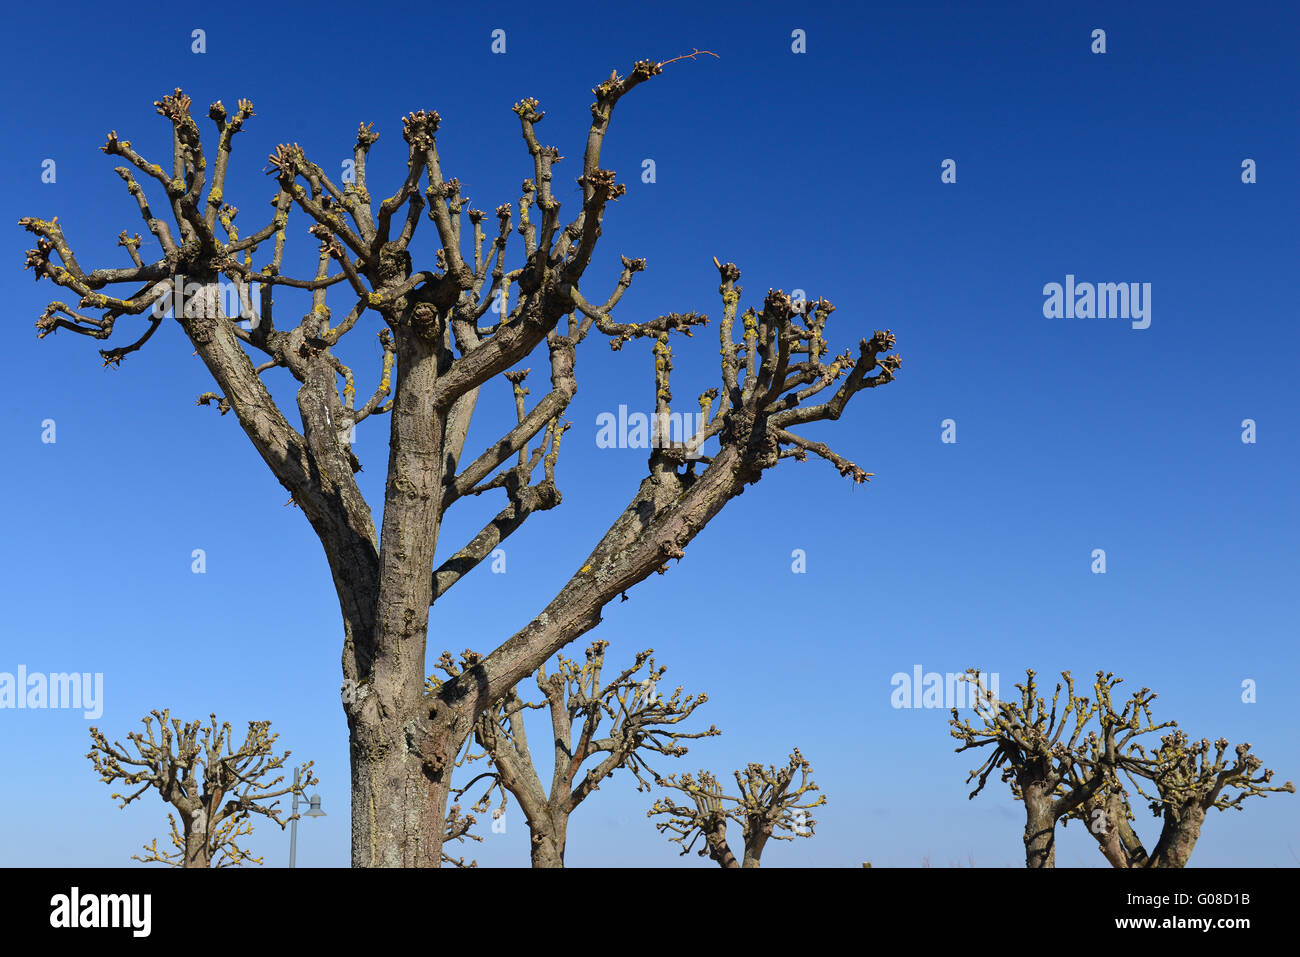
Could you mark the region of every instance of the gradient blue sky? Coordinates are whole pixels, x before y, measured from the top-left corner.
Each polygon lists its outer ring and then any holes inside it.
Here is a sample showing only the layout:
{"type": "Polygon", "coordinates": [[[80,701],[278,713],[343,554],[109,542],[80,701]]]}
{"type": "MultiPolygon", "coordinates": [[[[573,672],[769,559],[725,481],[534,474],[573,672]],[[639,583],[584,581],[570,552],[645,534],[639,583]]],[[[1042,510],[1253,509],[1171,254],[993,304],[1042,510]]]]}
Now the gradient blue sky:
{"type": "MultiPolygon", "coordinates": [[[[266,156],[278,142],[298,142],[328,171],[348,157],[358,121],[375,122],[371,191],[388,196],[404,175],[400,115],[437,108],[443,165],[481,209],[512,201],[531,169],[510,104],[535,95],[548,115],[538,134],[561,149],[556,192],[570,212],[593,84],[640,58],[667,59],[699,46],[721,56],[677,63],[619,104],[603,160],[626,184],[583,287],[595,299],[616,279],[619,253],[649,260],[620,310],[624,320],[692,309],[719,314],[713,256],[739,264],[748,305],[776,286],[836,303],[829,337],[838,351],[879,327],[893,329],[904,364],[896,383],[858,396],[839,423],[812,430],[876,476],[857,488],[821,461],[785,462],[710,524],[679,565],[610,607],[600,630],[614,666],[653,646],[672,683],[711,695],[697,717],[724,729],[675,765],[678,771],[777,762],[799,745],[828,797],[814,839],[771,847],[769,865],[1022,865],[1022,814],[1000,782],[971,802],[943,710],[891,708],[891,674],[981,667],[999,674],[1004,696],[1026,667],[1088,679],[1100,667],[1158,691],[1157,714],[1201,735],[1250,741],[1281,780],[1300,778],[1297,711],[1296,286],[1299,16],[1293,4],[768,4],[582,8],[514,4],[206,7],[135,3],[113,10],[79,3],[14,7],[4,35],[3,256],[8,318],[0,418],[10,463],[0,482],[9,510],[0,670],[104,672],[106,711],[95,723],[120,738],[152,707],[235,722],[269,718],[296,756],[315,758],[327,817],[301,826],[300,865],[348,863],[347,729],[338,699],[341,624],[325,561],[308,525],[229,417],[193,402],[211,381],[173,323],[118,369],[101,369],[94,341],[65,332],[38,342],[32,324],[59,289],[25,274],[19,215],[58,216],[84,266],[126,265],[115,236],[143,224],[100,146],[110,128],[165,165],[171,132],[150,104],[180,85],[208,137],[207,103],[252,98],[258,112],[238,138],[226,191],[247,233],[267,216],[266,156]],[[1153,324],[1044,318],[1042,287],[1065,279],[1151,282],[1153,324]],[[207,54],[190,53],[192,29],[207,30],[207,54]],[[493,29],[507,30],[507,54],[489,52],[493,29]],[[957,420],[957,444],[939,442],[944,418],[957,420]],[[206,549],[207,574],[191,574],[192,549],[206,549]],[[1090,53],[1092,29],[1106,29],[1107,53],[1090,53]],[[1257,420],[1258,443],[1242,444],[1242,419],[1257,420]],[[1107,574],[1091,573],[1092,549],[1106,549],[1107,574]],[[1242,159],[1258,163],[1258,183],[1241,183],[1242,159]],[[807,54],[790,52],[793,29],[807,31],[807,54]],[[939,182],[945,158],[957,160],[957,183],[939,182]],[[640,182],[642,159],[656,161],[657,183],[640,182]],[[792,550],[806,550],[807,573],[791,573],[792,550]],[[41,443],[41,421],[53,418],[58,442],[41,443]],[[1245,679],[1258,682],[1258,702],[1241,703],[1245,679]],[[43,160],[57,161],[57,182],[41,183],[43,160]]],[[[595,447],[597,414],[653,404],[652,357],[644,345],[613,352],[588,340],[557,477],[566,501],[509,540],[505,576],[479,569],[436,607],[430,649],[491,648],[539,612],[635,490],[646,454],[595,447]]],[[[89,720],[61,711],[0,711],[0,864],[119,865],[167,824],[155,796],[120,812],[86,760],[89,720]]],[[[649,801],[621,774],[578,811],[570,828],[569,864],[709,866],[659,837],[645,816],[649,801]]],[[[1300,859],[1300,798],[1278,794],[1209,820],[1192,864],[1294,866],[1300,859]]],[[[689,397],[717,380],[714,325],[676,347],[675,392],[689,397]]],[[[513,808],[505,832],[465,851],[485,865],[526,864],[527,828],[513,808]]],[[[388,424],[378,417],[358,428],[364,490],[379,504],[388,424]]],[[[499,505],[484,500],[457,507],[442,533],[448,555],[499,505]]],[[[469,446],[483,448],[508,413],[505,385],[483,399],[469,446]]],[[[1104,863],[1079,826],[1058,833],[1061,866],[1104,863]]],[[[364,393],[379,369],[369,328],[351,346],[364,393]]],[[[262,825],[250,845],[282,865],[288,836],[262,825]]],[[[301,216],[290,220],[290,246],[315,258],[301,216]]]]}

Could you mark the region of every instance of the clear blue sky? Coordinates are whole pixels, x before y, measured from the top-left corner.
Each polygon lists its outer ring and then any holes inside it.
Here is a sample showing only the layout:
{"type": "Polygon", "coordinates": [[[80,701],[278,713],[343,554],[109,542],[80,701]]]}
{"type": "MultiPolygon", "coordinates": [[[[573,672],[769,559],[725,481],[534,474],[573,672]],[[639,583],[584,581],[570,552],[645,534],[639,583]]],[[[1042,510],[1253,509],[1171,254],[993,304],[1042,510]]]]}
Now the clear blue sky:
{"type": "MultiPolygon", "coordinates": [[[[1,144],[6,358],[0,415],[9,463],[0,485],[9,504],[0,670],[103,672],[106,732],[123,737],[154,706],[189,717],[272,720],[284,746],[317,762],[327,817],[302,825],[300,863],[336,867],[348,863],[348,743],[338,696],[341,623],[322,551],[231,417],[194,405],[211,381],[172,322],[117,370],[101,368],[94,341],[65,332],[38,342],[32,322],[62,291],[25,273],[19,215],[58,216],[85,267],[127,265],[115,236],[143,225],[101,147],[110,128],[165,165],[171,132],[151,103],[180,85],[208,138],[207,103],[252,98],[258,113],[238,136],[225,198],[239,206],[245,232],[264,222],[273,185],[261,170],[277,142],[298,142],[328,171],[348,157],[358,121],[375,122],[371,191],[391,195],[404,173],[400,116],[420,107],[439,110],[442,164],[483,210],[511,201],[531,169],[511,103],[535,95],[548,115],[538,134],[561,149],[556,192],[571,215],[592,85],[640,58],[667,59],[699,47],[721,55],[676,63],[619,104],[604,156],[629,191],[612,209],[584,290],[594,299],[616,279],[619,253],[649,260],[621,307],[624,320],[692,309],[719,314],[713,256],[739,264],[748,304],[774,286],[832,299],[837,350],[888,326],[904,361],[897,383],[858,396],[840,422],[812,431],[876,476],[857,488],[821,461],[785,462],[710,524],[679,565],[611,606],[600,630],[615,665],[652,646],[673,683],[711,695],[697,717],[725,730],[676,764],[679,770],[777,762],[799,745],[829,798],[814,839],[771,847],[769,865],[1022,865],[1022,815],[1002,783],[967,802],[969,757],[954,754],[945,710],[891,708],[893,673],[997,671],[1004,695],[1026,667],[1088,679],[1100,667],[1158,691],[1157,711],[1199,736],[1248,740],[1282,780],[1300,778],[1297,710],[1296,297],[1299,16],[1293,4],[746,4],[729,13],[700,4],[602,10],[506,4],[391,9],[355,4],[213,8],[137,3],[112,12],[80,2],[10,9],[2,42],[7,135],[1,144]],[[1043,317],[1044,284],[1076,280],[1152,283],[1152,323],[1043,317]],[[191,30],[206,29],[207,53],[191,53],[191,30]],[[1106,54],[1089,52],[1094,28],[1106,30],[1106,54]],[[206,550],[207,574],[191,573],[193,549],[206,550]],[[41,443],[42,420],[56,420],[57,443],[41,443]],[[1242,184],[1243,159],[1256,161],[1258,183],[1242,184]],[[940,182],[943,160],[956,160],[957,183],[940,182]],[[1244,418],[1257,422],[1257,443],[1241,442],[1244,418]],[[506,30],[506,55],[489,50],[496,28],[506,30]],[[939,441],[946,418],[956,420],[957,443],[939,441]],[[807,53],[791,52],[793,30],[806,30],[807,53]],[[791,573],[793,550],[806,551],[807,573],[791,573]],[[1106,550],[1106,574],[1091,573],[1095,548],[1106,550]],[[645,158],[656,161],[657,182],[640,182],[645,158]],[[1241,702],[1244,680],[1257,681],[1257,702],[1241,702]]],[[[652,357],[644,345],[614,353],[588,340],[557,477],[566,501],[508,541],[506,575],[477,571],[436,607],[430,650],[490,649],[530,619],[565,580],[635,489],[646,453],[595,447],[597,414],[653,404],[652,357]]],[[[86,760],[89,723],[79,712],[0,710],[0,864],[118,865],[167,825],[156,797],[119,812],[86,760]]],[[[573,817],[569,863],[676,865],[676,852],[644,816],[649,801],[622,779],[606,785],[573,817]]],[[[1278,794],[1209,820],[1192,864],[1294,866],[1300,858],[1300,797],[1278,794]]],[[[676,346],[675,392],[690,397],[717,381],[716,325],[676,346]]],[[[356,447],[377,518],[388,423],[379,417],[361,425],[356,447]]],[[[505,831],[466,851],[486,865],[526,864],[526,827],[512,809],[505,831]]],[[[456,507],[442,536],[449,555],[499,506],[485,500],[456,507]]],[[[504,384],[484,399],[469,442],[475,452],[494,439],[508,407],[504,384]]],[[[1103,863],[1081,828],[1059,833],[1061,866],[1103,863]]],[[[372,389],[378,363],[372,328],[352,337],[361,393],[372,389]]],[[[263,825],[251,845],[283,864],[288,836],[263,825]]],[[[315,249],[297,216],[289,240],[303,258],[315,249]]],[[[141,328],[122,319],[117,345],[141,328]]],[[[1142,834],[1158,828],[1138,802],[1142,834]]]]}

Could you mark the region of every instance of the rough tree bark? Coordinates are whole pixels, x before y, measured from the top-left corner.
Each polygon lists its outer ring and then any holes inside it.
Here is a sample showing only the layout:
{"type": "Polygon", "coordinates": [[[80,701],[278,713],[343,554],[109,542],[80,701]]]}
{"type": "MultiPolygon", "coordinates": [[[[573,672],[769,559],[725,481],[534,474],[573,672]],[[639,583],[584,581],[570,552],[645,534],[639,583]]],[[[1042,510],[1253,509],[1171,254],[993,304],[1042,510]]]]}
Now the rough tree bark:
{"type": "Polygon", "coordinates": [[[628,257],[609,297],[589,300],[579,289],[598,241],[607,204],[625,191],[599,162],[613,112],[623,95],[661,72],[662,64],[645,60],[597,85],[580,173],[581,205],[565,226],[550,183],[560,152],[536,139],[543,114],[533,98],[514,104],[534,175],[523,183],[517,230],[523,239],[523,264],[507,271],[504,251],[516,224],[510,203],[496,208],[497,232],[491,241],[457,179],[444,177],[436,143],[439,115],[422,109],[404,118],[407,172],[395,193],[375,206],[369,189],[366,156],[379,135],[363,123],[354,146],[354,181],[337,186],[297,145],[280,144],[269,158],[276,186],[271,222],[242,237],[223,192],[233,139],[254,112],[246,99],[232,117],[219,101],[208,109],[218,135],[211,170],[187,96],[178,90],[155,105],[172,126],[172,169],[149,162],[113,131],[102,150],[125,161],[118,169],[162,255],[146,263],[139,236],[118,238],[133,266],[85,271],[56,221],[25,217],[19,223],[39,237],[26,265],[81,297],[77,307],[53,301],[37,323],[40,337],[62,329],[105,340],[122,317],[142,317],[149,326],[129,345],[100,351],[105,364],[116,366],[147,343],[176,299],[175,318],[217,385],[198,400],[231,413],[317,533],[327,557],[343,618],[343,704],[349,726],[352,781],[352,863],[357,866],[436,866],[442,859],[452,767],[478,716],[560,649],[597,625],[605,604],[677,558],[711,518],[782,458],[820,455],[857,482],[869,473],[791,430],[812,421],[838,419],[856,392],[892,381],[900,363],[887,330],[828,362],[824,331],[833,306],[823,299],[805,304],[775,290],[740,316],[740,342],[733,337],[741,291],[737,266],[719,262],[721,382],[699,398],[706,425],[688,447],[668,443],[650,453],[648,473],[623,511],[545,609],[454,679],[429,688],[425,660],[430,606],[532,515],[561,503],[555,477],[564,410],[577,390],[576,351],[593,327],[616,348],[637,339],[653,342],[657,414],[671,415],[671,334],[689,334],[707,319],[696,311],[620,324],[611,313],[645,261],[628,257]],[[542,348],[550,364],[550,391],[529,409],[519,399],[517,421],[466,465],[461,460],[480,387],[504,377],[519,392],[525,372],[514,366],[542,348]],[[379,530],[353,476],[362,467],[351,447],[352,427],[374,414],[390,416],[389,461],[379,530]],[[358,405],[354,373],[333,351],[368,311],[378,318],[383,360],[374,393],[358,405]],[[436,565],[442,516],[457,502],[491,491],[505,492],[506,504],[475,537],[436,565]],[[290,213],[305,218],[320,246],[316,274],[302,279],[281,273],[290,213]],[[274,372],[296,379],[301,432],[279,410],[262,378],[274,372]],[[414,270],[409,245],[425,211],[436,232],[437,254],[425,269],[414,270]],[[282,325],[275,292],[310,293],[307,314],[282,325]],[[135,176],[154,182],[171,223],[156,215],[135,176]],[[217,303],[222,280],[239,288],[239,316],[217,303]],[[350,297],[339,321],[325,303],[330,289],[350,297]],[[123,299],[99,291],[117,283],[132,290],[123,299]],[[266,264],[254,267],[254,254],[270,246],[266,264]],[[480,326],[495,305],[500,316],[480,326]]]}
{"type": "Polygon", "coordinates": [[[1022,775],[1020,786],[1025,805],[1026,823],[1023,840],[1026,854],[1026,865],[1030,868],[1055,868],[1055,846],[1054,837],[1057,818],[1053,794],[1049,787],[1049,780],[1044,780],[1041,775],[1022,775]]]}

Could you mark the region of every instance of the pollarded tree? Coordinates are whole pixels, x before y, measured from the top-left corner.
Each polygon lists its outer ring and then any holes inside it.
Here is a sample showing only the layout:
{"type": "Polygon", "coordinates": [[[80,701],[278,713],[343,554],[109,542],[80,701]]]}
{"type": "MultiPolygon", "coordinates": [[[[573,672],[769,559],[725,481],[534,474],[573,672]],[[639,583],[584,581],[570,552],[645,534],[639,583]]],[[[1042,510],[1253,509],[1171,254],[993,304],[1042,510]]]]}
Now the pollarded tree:
{"type": "MultiPolygon", "coordinates": [[[[559,655],[554,674],[541,667],[535,677],[542,701],[528,703],[513,688],[496,706],[480,714],[474,734],[493,768],[456,791],[458,797],[486,777],[491,783],[477,807],[485,809],[494,787],[504,788],[516,799],[528,823],[531,837],[531,859],[534,867],[563,867],[569,819],[577,807],[619,768],[627,767],[639,782],[638,790],[650,789],[643,772],[659,777],[647,763],[649,753],[678,758],[689,750],[680,742],[721,734],[715,726],[697,733],[676,729],[708,697],[704,694],[683,696],[680,686],[666,699],[656,689],[667,669],[656,665],[650,649],[637,654],[634,663],[610,680],[601,681],[608,641],[599,640],[587,649],[584,663],[559,655]],[[531,755],[524,719],[528,709],[547,710],[550,719],[553,768],[549,789],[544,786],[531,755]],[[644,678],[636,678],[644,666],[648,670],[644,678]],[[583,773],[583,766],[594,759],[595,763],[583,773]]],[[[445,653],[439,664],[453,679],[460,670],[445,653]]]]}
{"type": "Polygon", "coordinates": [[[1143,687],[1127,700],[1122,711],[1115,712],[1111,690],[1123,680],[1099,671],[1094,686],[1095,700],[1076,693],[1071,673],[1061,672],[1067,697],[1061,709],[1062,683],[1057,683],[1049,709],[1038,689],[1034,670],[1028,669],[1026,682],[1015,686],[1021,693],[1020,701],[999,701],[974,669],[966,674],[975,691],[977,723],[959,717],[958,709],[952,709],[951,734],[962,742],[956,752],[987,747],[993,748],[982,765],[969,773],[967,783],[978,778],[977,786],[968,797],[973,799],[984,787],[991,773],[999,767],[1015,798],[1025,805],[1026,825],[1023,837],[1027,868],[1055,868],[1055,830],[1057,822],[1076,814],[1115,780],[1117,771],[1132,764],[1127,752],[1132,738],[1170,725],[1153,723],[1149,707],[1156,694],[1143,687]],[[1095,717],[1099,728],[1083,733],[1095,717]]]}
{"type": "Polygon", "coordinates": [[[577,390],[577,350],[593,328],[616,349],[633,340],[653,343],[656,415],[672,416],[670,334],[689,334],[707,320],[695,311],[619,323],[611,314],[645,260],[622,258],[622,273],[604,298],[581,291],[608,204],[626,191],[600,159],[615,106],[634,88],[660,74],[663,64],[644,60],[598,84],[579,172],[580,205],[566,224],[551,183],[561,154],[536,136],[543,115],[535,98],[514,104],[532,166],[515,214],[509,203],[496,208],[494,238],[484,228],[490,216],[470,206],[459,180],[445,175],[436,140],[440,117],[425,109],[405,116],[406,173],[393,195],[374,205],[366,156],[379,134],[363,123],[356,136],[352,180],[338,185],[296,145],[281,144],[269,158],[276,186],[271,220],[242,236],[224,189],[235,137],[254,112],[244,99],[233,116],[219,101],[207,110],[216,130],[215,150],[206,151],[187,96],[178,90],[155,105],[173,129],[170,166],[156,165],[113,131],[104,145],[162,253],[145,261],[140,237],[119,236],[130,266],[85,270],[56,218],[19,220],[39,238],[26,265],[80,298],[76,306],[52,301],[37,324],[40,337],[62,330],[108,340],[121,320],[146,324],[133,342],[100,353],[113,366],[149,342],[174,299],[176,321],[217,385],[198,399],[233,414],[259,454],[301,509],[324,547],[343,616],[343,704],[349,728],[352,775],[352,862],[359,866],[435,866],[441,862],[452,768],[478,717],[563,647],[598,625],[604,605],[684,554],[684,549],[719,511],[782,459],[819,455],[858,483],[870,474],[796,429],[811,422],[838,419],[854,394],[893,381],[899,362],[888,330],[861,340],[857,352],[831,357],[825,333],[833,305],[769,291],[760,306],[740,310],[739,268],[714,260],[720,276],[720,382],[699,397],[704,425],[688,443],[662,442],[650,452],[647,474],[602,538],[543,609],[464,672],[433,690],[426,686],[426,647],[431,605],[535,513],[560,505],[555,471],[564,412],[577,390]],[[506,378],[535,351],[549,364],[550,390],[467,462],[461,460],[480,388],[506,378]],[[376,415],[389,415],[389,454],[380,527],[357,483],[352,427],[376,415]],[[458,503],[492,490],[506,501],[471,540],[437,561],[443,516],[458,503]],[[341,339],[366,327],[377,328],[384,357],[370,398],[358,400],[359,376],[338,357],[341,339]],[[304,220],[320,248],[313,274],[293,277],[282,270],[291,214],[304,220]],[[275,403],[264,376],[296,380],[299,429],[275,403]],[[416,268],[412,240],[426,212],[435,232],[432,253],[416,268]],[[522,262],[506,269],[506,243],[515,230],[523,237],[522,262]],[[307,309],[288,313],[278,293],[309,295],[307,309]],[[220,302],[222,281],[239,291],[237,309],[220,302]],[[325,303],[331,290],[346,297],[335,313],[325,303]],[[164,198],[152,206],[137,175],[164,198]],[[120,297],[101,290],[124,285],[120,297]]]}
{"type": "Polygon", "coordinates": [[[819,789],[811,777],[811,766],[796,747],[785,766],[779,767],[752,763],[734,774],[738,791],[728,796],[715,776],[706,771],[658,779],[656,783],[686,795],[691,804],[679,804],[671,795],[657,800],[647,815],[667,817],[654,825],[682,848],[681,854],[687,854],[702,837],[705,845],[696,852],[709,857],[723,868],[758,868],[768,840],[793,840],[795,836],[812,837],[816,823],[808,811],[826,803],[825,795],[810,796],[819,789]],[[727,825],[730,820],[742,825],[743,857],[738,862],[727,840],[727,825]]]}
{"type": "Polygon", "coordinates": [[[1061,687],[1058,683],[1049,715],[1030,669],[1019,702],[997,702],[986,689],[980,699],[981,728],[960,719],[954,709],[951,734],[964,742],[957,750],[994,745],[990,758],[967,779],[980,778],[972,798],[982,789],[994,767],[1001,767],[1016,799],[1025,802],[1027,822],[1025,837],[1027,867],[1053,867],[1055,824],[1078,820],[1088,828],[1104,857],[1116,868],[1181,868],[1187,864],[1210,808],[1239,809],[1246,797],[1294,791],[1292,783],[1270,787],[1272,774],[1244,743],[1235,748],[1235,761],[1228,758],[1229,741],[1216,740],[1212,757],[1209,739],[1190,743],[1175,721],[1156,722],[1151,713],[1156,694],[1146,687],[1134,693],[1117,713],[1111,692],[1122,680],[1098,671],[1095,701],[1076,695],[1069,672],[1061,672],[1067,687],[1067,701],[1058,721],[1057,710],[1061,687]],[[1131,825],[1134,818],[1125,781],[1150,802],[1151,812],[1163,820],[1156,847],[1149,853],[1131,825]],[[1173,727],[1150,755],[1141,743],[1141,735],[1173,727]],[[1075,718],[1069,738],[1062,739],[1072,713],[1075,718]],[[1143,780],[1155,790],[1154,796],[1143,790],[1143,780]],[[1082,733],[1095,718],[1097,727],[1082,733]]]}
{"type": "Polygon", "coordinates": [[[1292,782],[1272,787],[1273,770],[1263,768],[1262,761],[1252,753],[1249,742],[1237,745],[1229,757],[1230,743],[1222,737],[1211,744],[1208,738],[1190,742],[1184,731],[1176,730],[1162,737],[1160,744],[1149,757],[1136,741],[1123,764],[1124,777],[1141,797],[1148,799],[1151,813],[1163,821],[1155,846],[1149,853],[1133,827],[1134,816],[1130,804],[1130,793],[1118,779],[1072,816],[1086,821],[1105,858],[1116,868],[1183,868],[1190,858],[1210,810],[1240,809],[1248,797],[1296,791],[1292,782]],[[1142,781],[1152,787],[1154,795],[1143,790],[1142,781]]]}
{"type": "Polygon", "coordinates": [[[125,807],[152,789],[180,815],[169,813],[171,850],[159,850],[157,838],[144,848],[146,856],[133,855],[133,859],[189,868],[221,867],[263,862],[239,846],[238,840],[252,832],[251,815],[262,815],[283,827],[297,816],[281,818],[278,797],[297,794],[318,783],[308,762],[299,768],[296,783],[287,783],[284,775],[271,776],[281,769],[291,752],[275,755],[274,744],[279,734],[269,734],[269,721],[250,721],[244,742],[235,749],[229,722],[218,725],[214,713],[206,727],[197,720],[184,725],[164,709],[142,719],[146,730],[128,734],[129,745],[110,741],[96,727],[91,727],[92,750],[87,754],[104,783],[122,782],[134,792],[111,795],[125,807]]]}

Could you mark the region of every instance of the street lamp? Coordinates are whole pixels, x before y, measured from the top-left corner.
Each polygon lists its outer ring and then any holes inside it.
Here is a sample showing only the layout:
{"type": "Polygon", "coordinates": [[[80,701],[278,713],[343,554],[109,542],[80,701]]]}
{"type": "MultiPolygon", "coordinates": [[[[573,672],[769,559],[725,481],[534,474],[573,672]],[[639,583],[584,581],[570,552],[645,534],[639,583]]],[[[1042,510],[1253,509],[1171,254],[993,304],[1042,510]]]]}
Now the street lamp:
{"type": "MultiPolygon", "coordinates": [[[[300,769],[296,769],[295,774],[295,788],[293,794],[289,864],[290,868],[295,868],[297,835],[299,792],[300,769]]],[[[308,799],[309,807],[303,816],[310,817],[322,817],[327,815],[321,808],[321,799],[319,794],[314,794],[308,799]]]]}

